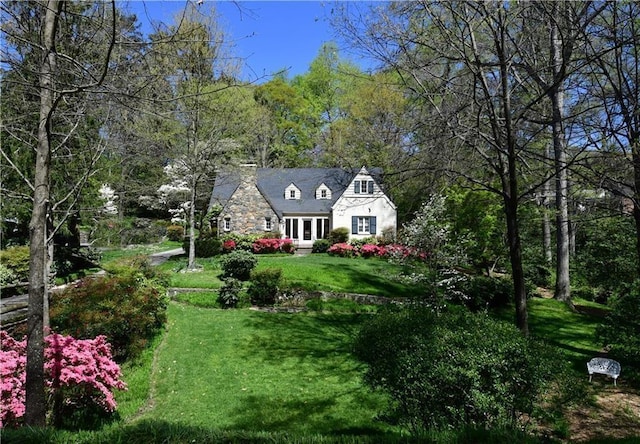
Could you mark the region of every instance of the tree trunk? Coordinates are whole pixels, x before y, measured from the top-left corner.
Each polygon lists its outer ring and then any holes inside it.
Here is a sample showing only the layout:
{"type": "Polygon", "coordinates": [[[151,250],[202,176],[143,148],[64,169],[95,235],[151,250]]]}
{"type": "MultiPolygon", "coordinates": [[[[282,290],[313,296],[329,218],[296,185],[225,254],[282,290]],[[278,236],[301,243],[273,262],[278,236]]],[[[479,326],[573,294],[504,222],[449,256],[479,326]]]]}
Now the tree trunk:
{"type": "Polygon", "coordinates": [[[55,0],[49,0],[42,27],[43,53],[39,76],[40,86],[40,109],[34,180],[34,194],[32,215],[30,223],[30,259],[29,282],[29,301],[27,331],[26,396],[25,425],[33,427],[44,427],[46,420],[46,406],[44,368],[44,302],[47,297],[47,240],[47,215],[49,207],[50,193],[49,185],[51,156],[50,141],[50,119],[54,106],[53,82],[56,64],[55,38],[58,26],[58,17],[61,11],[62,2],[55,0]]]}
{"type": "Polygon", "coordinates": [[[196,193],[196,187],[192,183],[190,196],[189,221],[189,240],[188,265],[187,269],[192,271],[195,267],[195,215],[196,193]]]}
{"type": "MultiPolygon", "coordinates": [[[[551,181],[545,181],[543,188],[543,197],[542,201],[543,213],[543,246],[545,262],[547,266],[551,266],[553,261],[553,256],[551,242],[551,232],[552,232],[549,214],[550,208],[550,197],[552,193],[551,181]]],[[[551,150],[548,143],[545,148],[545,158],[551,158],[551,150]]]]}
{"type": "Polygon", "coordinates": [[[632,147],[632,157],[634,173],[633,202],[633,214],[636,230],[636,265],[639,277],[640,275],[640,137],[637,131],[632,131],[630,141],[632,147]]]}
{"type": "MultiPolygon", "coordinates": [[[[556,211],[556,275],[555,298],[562,301],[570,302],[570,276],[569,272],[570,248],[568,205],[568,170],[563,123],[564,93],[562,86],[563,43],[558,27],[558,23],[554,19],[551,30],[551,49],[554,84],[549,90],[549,94],[552,104],[552,126],[555,168],[556,177],[555,184],[556,191],[555,195],[556,211]]],[[[553,9],[557,13],[553,15],[558,18],[558,5],[556,4],[553,9]]]]}
{"type": "Polygon", "coordinates": [[[514,288],[516,312],[516,324],[525,336],[529,336],[528,322],[527,301],[524,274],[522,264],[522,257],[521,244],[518,225],[517,210],[517,198],[511,197],[505,197],[505,211],[507,223],[507,230],[510,260],[514,288]]]}

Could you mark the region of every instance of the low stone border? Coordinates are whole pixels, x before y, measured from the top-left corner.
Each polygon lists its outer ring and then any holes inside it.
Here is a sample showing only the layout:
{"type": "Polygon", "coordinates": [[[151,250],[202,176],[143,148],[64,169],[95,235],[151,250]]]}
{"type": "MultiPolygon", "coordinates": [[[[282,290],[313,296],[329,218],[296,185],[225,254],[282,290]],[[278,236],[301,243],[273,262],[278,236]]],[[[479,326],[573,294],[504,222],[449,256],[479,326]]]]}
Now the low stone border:
{"type": "MultiPolygon", "coordinates": [[[[347,293],[338,293],[322,291],[287,290],[278,295],[276,307],[261,307],[260,309],[268,309],[268,311],[289,312],[295,312],[302,311],[306,301],[318,298],[324,301],[332,299],[347,299],[362,304],[378,305],[397,304],[402,304],[405,300],[372,295],[347,293]]],[[[209,292],[216,291],[211,289],[195,288],[180,288],[174,287],[167,290],[167,294],[170,298],[174,298],[177,294],[184,293],[209,292]]]]}

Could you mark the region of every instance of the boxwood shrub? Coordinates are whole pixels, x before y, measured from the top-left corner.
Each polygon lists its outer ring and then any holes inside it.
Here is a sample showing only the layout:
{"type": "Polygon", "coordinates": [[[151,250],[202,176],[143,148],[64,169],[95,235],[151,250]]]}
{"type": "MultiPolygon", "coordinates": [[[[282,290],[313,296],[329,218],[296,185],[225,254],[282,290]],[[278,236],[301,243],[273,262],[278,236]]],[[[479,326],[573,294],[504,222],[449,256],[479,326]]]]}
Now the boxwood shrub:
{"type": "Polygon", "coordinates": [[[433,429],[472,427],[477,428],[507,427],[512,428],[519,426],[519,418],[532,415],[547,385],[553,383],[555,377],[564,374],[562,370],[565,360],[557,357],[551,349],[522,335],[513,325],[492,319],[487,314],[474,314],[461,307],[437,314],[422,306],[387,310],[364,325],[355,341],[355,355],[369,366],[364,377],[368,384],[389,394],[395,403],[394,416],[417,432],[433,429]]]}
{"type": "Polygon", "coordinates": [[[258,261],[254,254],[248,251],[242,250],[235,250],[221,258],[220,263],[223,272],[221,276],[222,279],[233,278],[243,281],[249,280],[252,271],[256,266],[258,261]]]}
{"type": "Polygon", "coordinates": [[[248,293],[251,299],[252,304],[261,306],[268,305],[274,305],[276,300],[282,277],[282,269],[278,268],[266,268],[268,269],[256,270],[251,273],[251,278],[250,285],[248,289],[248,293]]]}

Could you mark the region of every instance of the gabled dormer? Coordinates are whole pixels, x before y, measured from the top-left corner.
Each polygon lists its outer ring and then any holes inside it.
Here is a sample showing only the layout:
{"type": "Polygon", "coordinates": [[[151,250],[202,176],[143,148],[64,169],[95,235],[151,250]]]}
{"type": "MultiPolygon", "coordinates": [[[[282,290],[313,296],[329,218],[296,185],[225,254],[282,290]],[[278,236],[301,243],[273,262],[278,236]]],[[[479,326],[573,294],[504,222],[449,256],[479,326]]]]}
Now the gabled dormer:
{"type": "Polygon", "coordinates": [[[315,195],[315,199],[331,199],[332,197],[331,189],[323,183],[316,189],[315,195]]]}
{"type": "Polygon", "coordinates": [[[299,188],[297,187],[292,183],[290,185],[285,188],[285,197],[284,195],[285,200],[299,200],[301,197],[301,192],[299,188]]]}

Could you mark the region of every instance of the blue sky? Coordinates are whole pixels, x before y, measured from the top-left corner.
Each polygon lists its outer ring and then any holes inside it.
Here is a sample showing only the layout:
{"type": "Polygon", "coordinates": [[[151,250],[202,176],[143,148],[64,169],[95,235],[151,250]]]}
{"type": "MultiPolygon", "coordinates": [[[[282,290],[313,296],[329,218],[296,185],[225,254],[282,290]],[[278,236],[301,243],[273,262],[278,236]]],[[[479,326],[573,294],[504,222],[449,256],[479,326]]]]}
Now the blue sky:
{"type": "MultiPolygon", "coordinates": [[[[220,22],[235,43],[234,55],[243,58],[247,66],[243,71],[243,80],[254,80],[287,68],[289,69],[289,77],[305,73],[318,52],[323,43],[334,40],[334,36],[327,21],[332,1],[323,2],[315,1],[243,1],[238,4],[230,1],[203,0],[204,5],[210,2],[214,3],[220,17],[220,22]]],[[[153,1],[130,0],[129,9],[137,15],[139,20],[145,22],[148,15],[152,20],[172,23],[173,15],[184,8],[186,1],[157,0],[153,1]]],[[[341,54],[345,59],[348,54],[341,54]]]]}

